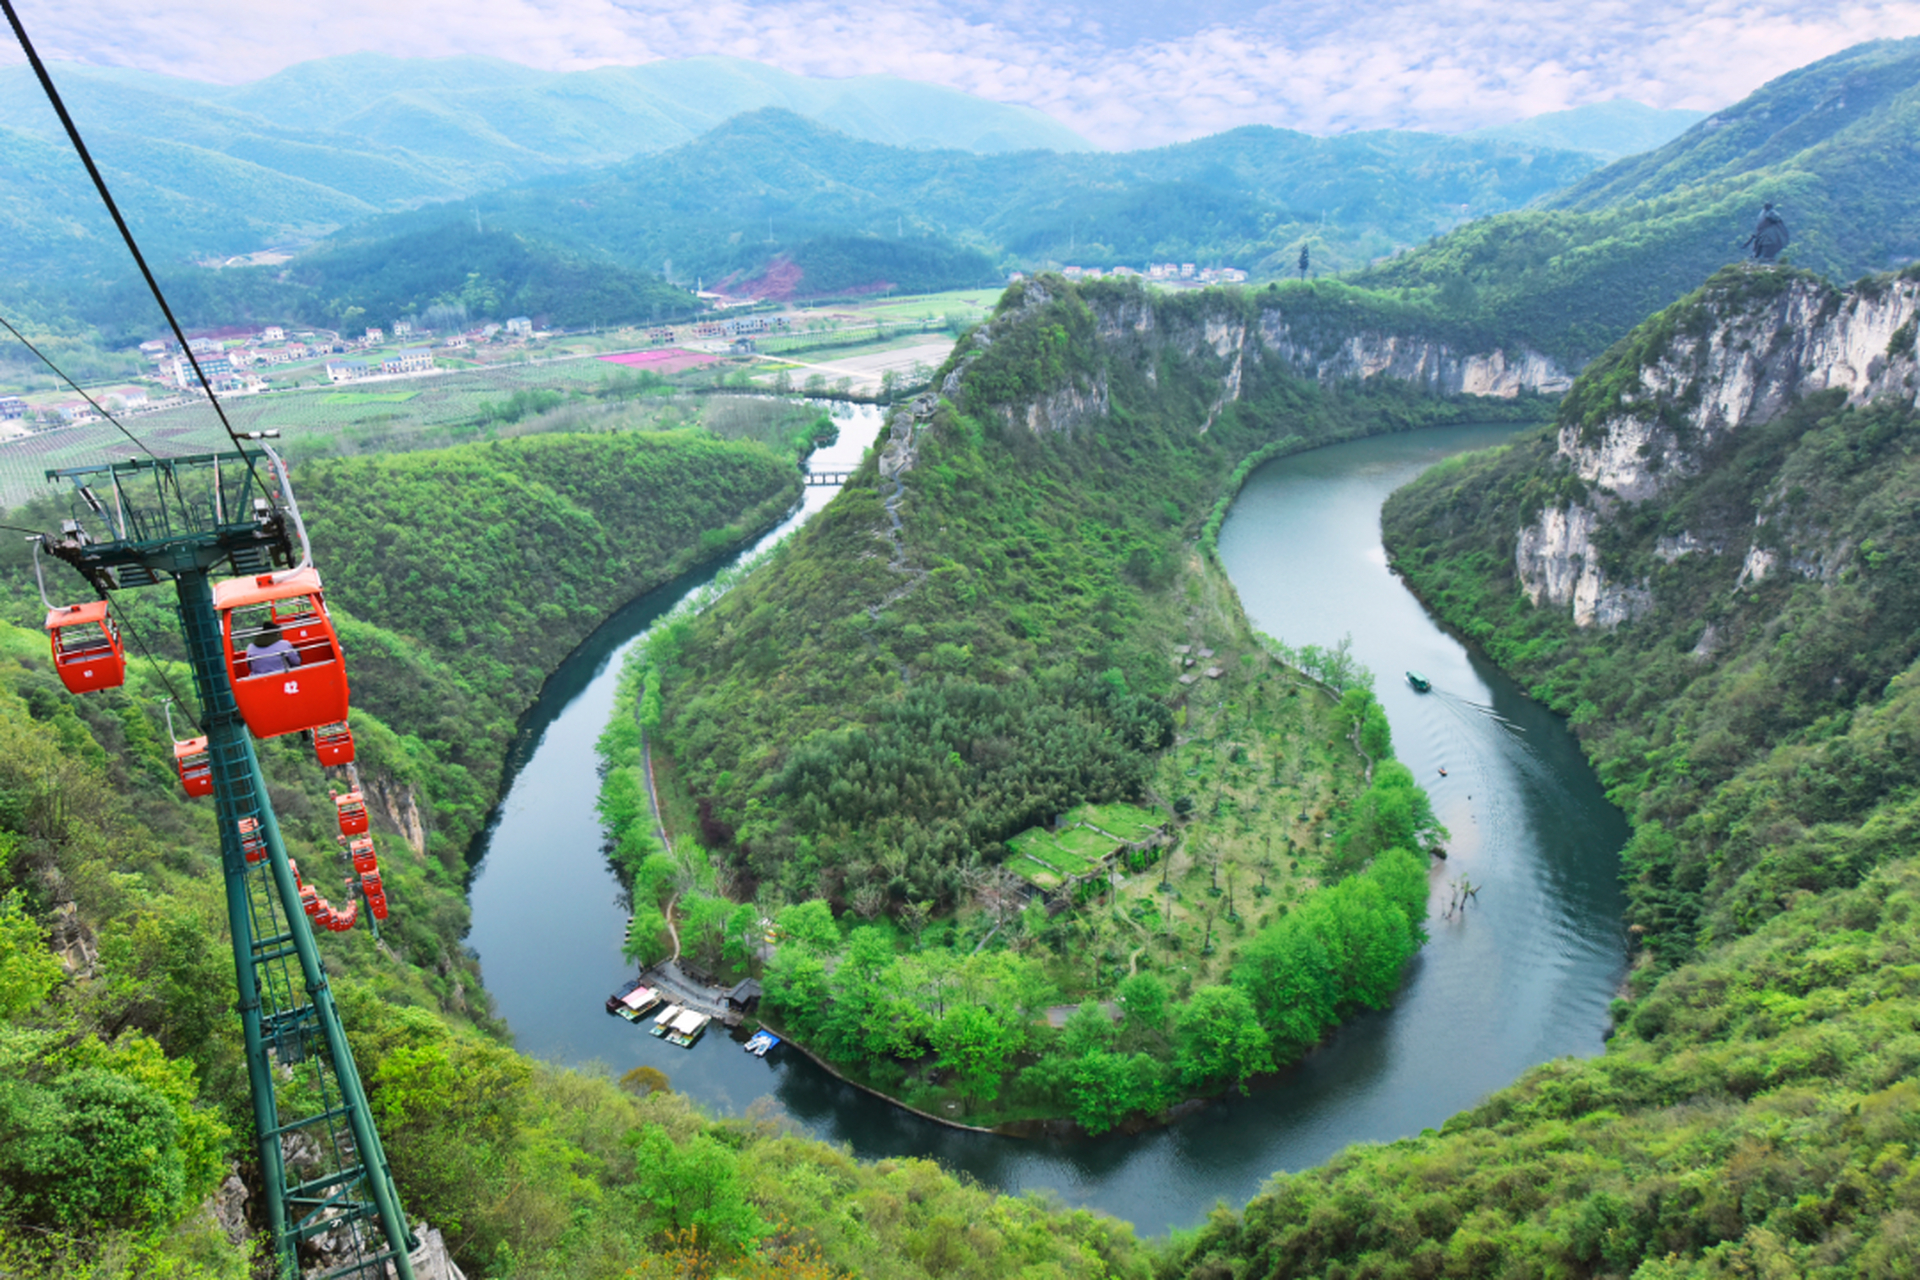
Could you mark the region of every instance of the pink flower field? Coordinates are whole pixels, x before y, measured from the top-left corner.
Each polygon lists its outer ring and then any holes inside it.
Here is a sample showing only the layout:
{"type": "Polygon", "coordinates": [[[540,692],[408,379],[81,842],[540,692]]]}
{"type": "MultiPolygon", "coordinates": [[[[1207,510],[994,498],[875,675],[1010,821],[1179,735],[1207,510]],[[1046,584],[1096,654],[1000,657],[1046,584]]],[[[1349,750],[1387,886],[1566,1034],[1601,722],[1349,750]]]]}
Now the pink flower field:
{"type": "Polygon", "coordinates": [[[640,368],[663,374],[701,366],[715,361],[717,357],[674,348],[667,348],[614,354],[601,356],[597,359],[629,367],[640,368]]]}

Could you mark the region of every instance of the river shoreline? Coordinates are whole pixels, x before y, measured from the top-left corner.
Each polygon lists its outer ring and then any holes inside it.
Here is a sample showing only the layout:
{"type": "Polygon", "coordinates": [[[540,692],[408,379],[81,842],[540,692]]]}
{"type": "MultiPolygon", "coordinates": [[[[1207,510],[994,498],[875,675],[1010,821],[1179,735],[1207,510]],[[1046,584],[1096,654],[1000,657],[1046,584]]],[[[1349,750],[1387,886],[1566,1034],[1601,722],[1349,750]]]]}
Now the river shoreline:
{"type": "MultiPolygon", "coordinates": [[[[1275,1173],[1320,1164],[1354,1142],[1387,1142],[1438,1126],[1534,1065],[1567,1054],[1596,1054],[1623,963],[1614,825],[1620,823],[1561,723],[1440,629],[1385,566],[1377,535],[1382,498],[1439,457],[1500,442],[1508,429],[1457,427],[1393,434],[1294,455],[1255,469],[1221,529],[1220,556],[1251,625],[1294,644],[1329,644],[1351,630],[1359,657],[1379,672],[1397,753],[1413,767],[1455,838],[1431,881],[1444,907],[1443,879],[1462,872],[1488,887],[1465,920],[1428,920],[1431,937],[1388,1010],[1360,1015],[1295,1064],[1145,1128],[1129,1125],[1097,1137],[1031,1131],[1017,1138],[884,1105],[804,1052],[759,1060],[725,1037],[709,1036],[688,1051],[666,1045],[603,1013],[605,994],[634,972],[619,952],[627,908],[599,850],[594,743],[611,716],[613,646],[580,655],[516,758],[525,761],[475,885],[473,936],[501,1014],[524,1051],[563,1064],[601,1063],[616,1075],[643,1064],[669,1072],[677,1090],[716,1114],[745,1114],[757,1098],[804,1132],[870,1159],[924,1156],[1009,1194],[1043,1191],[1126,1220],[1148,1235],[1196,1225],[1216,1202],[1244,1203],[1275,1173]],[[1386,676],[1410,665],[1429,674],[1437,691],[1417,696],[1386,676]]],[[[628,616],[635,633],[647,624],[642,609],[628,616]]]]}

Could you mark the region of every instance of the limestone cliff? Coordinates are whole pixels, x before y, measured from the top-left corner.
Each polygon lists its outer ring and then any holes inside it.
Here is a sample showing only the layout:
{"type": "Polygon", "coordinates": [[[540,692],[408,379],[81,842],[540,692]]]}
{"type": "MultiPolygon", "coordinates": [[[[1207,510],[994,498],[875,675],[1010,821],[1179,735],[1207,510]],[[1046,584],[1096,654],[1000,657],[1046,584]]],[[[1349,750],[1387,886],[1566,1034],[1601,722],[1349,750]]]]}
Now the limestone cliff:
{"type": "MultiPolygon", "coordinates": [[[[1694,477],[1733,434],[1769,422],[1810,394],[1830,390],[1856,405],[1888,395],[1911,401],[1915,392],[1920,279],[1867,281],[1845,291],[1787,269],[1740,269],[1722,273],[1701,293],[1652,319],[1583,374],[1562,408],[1555,458],[1574,497],[1541,510],[1519,529],[1514,563],[1523,588],[1534,602],[1571,607],[1576,625],[1612,627],[1644,613],[1653,601],[1646,582],[1610,577],[1595,550],[1604,526],[1631,505],[1649,501],[1694,477]]],[[[1847,554],[1813,527],[1769,528],[1770,523],[1792,519],[1779,504],[1767,504],[1756,518],[1737,586],[1762,580],[1781,568],[1810,577],[1830,577],[1847,554]]],[[[1655,552],[1662,561],[1727,550],[1725,537],[1684,530],[1662,536],[1655,552]]]]}
{"type": "MultiPolygon", "coordinates": [[[[1156,382],[1164,358],[1203,368],[1212,393],[1200,429],[1210,430],[1226,406],[1240,399],[1249,379],[1259,373],[1284,374],[1330,386],[1381,378],[1406,383],[1434,395],[1512,398],[1524,392],[1558,395],[1572,384],[1571,376],[1550,358],[1521,346],[1505,347],[1443,336],[1418,317],[1386,315],[1361,295],[1333,287],[1248,290],[1224,289],[1177,295],[1155,294],[1135,286],[1075,286],[1043,276],[1014,291],[1006,308],[962,342],[941,389],[952,396],[965,384],[966,371],[1003,339],[1021,340],[1030,315],[1069,289],[1086,304],[1091,334],[1110,361],[1123,361],[1156,382]]],[[[1070,432],[1111,412],[1112,400],[1106,361],[1067,371],[1010,395],[997,386],[996,412],[1006,421],[1036,432],[1070,432]]]]}

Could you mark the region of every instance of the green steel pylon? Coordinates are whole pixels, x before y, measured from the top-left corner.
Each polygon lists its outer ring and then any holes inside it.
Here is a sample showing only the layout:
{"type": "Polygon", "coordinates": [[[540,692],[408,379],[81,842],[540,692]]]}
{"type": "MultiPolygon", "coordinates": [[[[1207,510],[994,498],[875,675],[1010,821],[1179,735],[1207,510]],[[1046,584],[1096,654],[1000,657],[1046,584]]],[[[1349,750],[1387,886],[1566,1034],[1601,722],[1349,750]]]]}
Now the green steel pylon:
{"type": "Polygon", "coordinates": [[[208,575],[224,564],[238,573],[260,573],[293,559],[286,521],[292,508],[257,478],[262,455],[236,452],[48,471],[47,479],[72,481],[76,498],[73,518],[42,544],[104,591],[172,580],[203,715],[220,836],[238,997],[269,1227],[282,1277],[298,1280],[300,1243],[327,1236],[328,1277],[414,1277],[408,1254],[415,1247],[299,894],[248,729],[237,707],[208,575]],[[241,823],[257,822],[267,856],[249,863],[241,839],[241,823]]]}

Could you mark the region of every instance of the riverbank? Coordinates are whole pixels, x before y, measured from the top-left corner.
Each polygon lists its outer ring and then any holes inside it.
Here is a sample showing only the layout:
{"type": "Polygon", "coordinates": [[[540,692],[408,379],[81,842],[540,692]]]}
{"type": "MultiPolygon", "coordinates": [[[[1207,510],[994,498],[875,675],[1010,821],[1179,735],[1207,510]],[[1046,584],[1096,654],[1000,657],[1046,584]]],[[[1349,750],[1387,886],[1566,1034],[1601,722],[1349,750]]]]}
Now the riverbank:
{"type": "Polygon", "coordinates": [[[1435,459],[1503,440],[1510,428],[1443,428],[1340,445],[1272,462],[1252,476],[1221,532],[1222,563],[1256,628],[1330,649],[1350,630],[1356,655],[1383,670],[1378,696],[1393,723],[1396,754],[1426,781],[1459,867],[1485,888],[1465,919],[1437,920],[1451,870],[1434,877],[1432,935],[1387,1011],[1354,1019],[1295,1065],[1148,1130],[1066,1138],[1044,1132],[1021,1138],[956,1130],[876,1101],[799,1054],[767,1062],[713,1036],[688,1051],[667,1047],[603,1012],[604,995],[634,973],[619,951],[627,909],[590,816],[597,782],[591,744],[611,719],[614,673],[603,656],[581,655],[550,687],[572,679],[579,701],[530,731],[525,769],[506,803],[475,893],[475,939],[501,1010],[523,1050],[562,1061],[652,1066],[673,1076],[675,1087],[718,1114],[743,1114],[756,1099],[801,1129],[871,1160],[922,1154],[1006,1192],[1044,1191],[1121,1216],[1150,1234],[1198,1223],[1218,1200],[1243,1203],[1276,1171],[1318,1164],[1352,1142],[1386,1142],[1436,1127],[1530,1065],[1556,1056],[1597,1052],[1620,967],[1615,846],[1606,843],[1611,811],[1559,722],[1439,630],[1386,570],[1377,535],[1380,500],[1435,459]],[[1388,675],[1413,664],[1434,678],[1437,693],[1418,696],[1388,675]]]}

